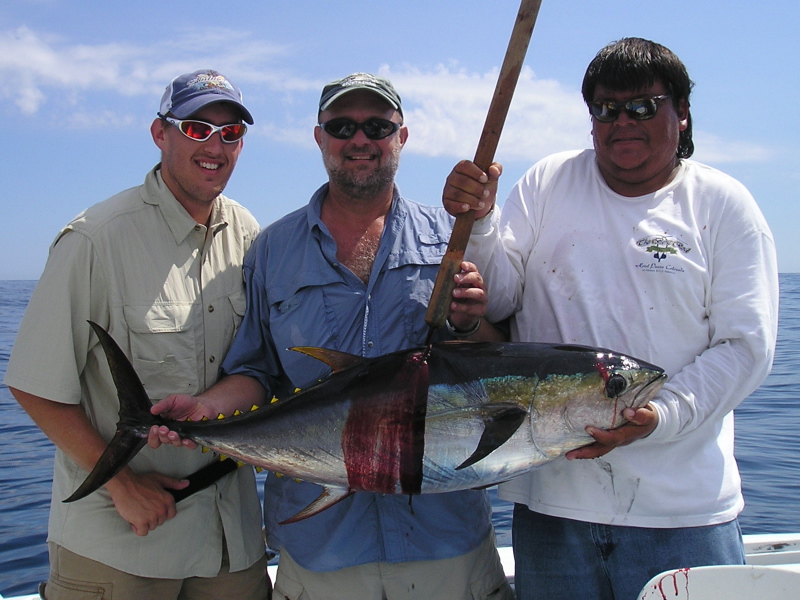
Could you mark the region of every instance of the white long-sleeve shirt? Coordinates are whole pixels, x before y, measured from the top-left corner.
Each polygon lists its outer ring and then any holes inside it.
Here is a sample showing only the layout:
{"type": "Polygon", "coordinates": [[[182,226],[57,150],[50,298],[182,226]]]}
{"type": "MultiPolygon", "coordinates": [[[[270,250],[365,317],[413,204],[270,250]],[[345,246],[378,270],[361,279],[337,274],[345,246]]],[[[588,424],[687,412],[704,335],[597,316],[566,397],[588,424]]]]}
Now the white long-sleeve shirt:
{"type": "Polygon", "coordinates": [[[744,508],[739,475],[734,456],[733,409],[763,382],[771,366],[777,333],[778,283],[774,242],[768,226],[751,194],[735,179],[700,163],[683,159],[673,180],[655,193],[633,198],[618,195],[607,186],[596,165],[594,150],[555,154],[534,165],[515,186],[503,207],[475,224],[465,259],[476,262],[487,282],[490,301],[488,317],[495,320],[512,315],[512,340],[577,343],[614,349],[663,367],[670,377],[654,401],[660,422],[651,436],[593,460],[557,461],[500,486],[500,497],[550,515],[592,522],[649,527],[685,527],[727,522],[744,508]]]}

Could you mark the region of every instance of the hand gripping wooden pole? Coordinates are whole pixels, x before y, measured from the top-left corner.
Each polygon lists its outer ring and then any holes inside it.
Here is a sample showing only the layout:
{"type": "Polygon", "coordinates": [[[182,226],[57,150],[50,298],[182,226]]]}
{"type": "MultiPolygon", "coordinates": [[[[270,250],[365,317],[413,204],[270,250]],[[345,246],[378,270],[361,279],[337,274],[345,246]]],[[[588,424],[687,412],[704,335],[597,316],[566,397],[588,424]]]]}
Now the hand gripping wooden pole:
{"type": "MultiPolygon", "coordinates": [[[[542,0],[522,0],[505,56],[474,159],[474,163],[483,170],[487,171],[492,162],[523,63],[542,0]]],[[[455,286],[454,275],[460,271],[460,267],[474,222],[474,211],[470,210],[457,216],[446,252],[439,269],[425,319],[430,328],[429,339],[435,329],[443,326],[448,313],[453,290],[455,286]]]]}

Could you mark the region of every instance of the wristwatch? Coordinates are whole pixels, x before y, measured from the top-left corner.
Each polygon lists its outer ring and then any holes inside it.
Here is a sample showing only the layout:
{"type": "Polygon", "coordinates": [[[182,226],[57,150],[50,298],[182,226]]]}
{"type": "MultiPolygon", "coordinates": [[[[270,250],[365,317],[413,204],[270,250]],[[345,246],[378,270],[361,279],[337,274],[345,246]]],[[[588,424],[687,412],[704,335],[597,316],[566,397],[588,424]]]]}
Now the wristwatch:
{"type": "Polygon", "coordinates": [[[482,317],[479,317],[475,324],[470,329],[466,330],[460,330],[455,327],[452,323],[449,317],[447,317],[446,322],[446,326],[449,332],[456,338],[466,338],[471,336],[475,334],[479,329],[482,321],[482,317]]]}

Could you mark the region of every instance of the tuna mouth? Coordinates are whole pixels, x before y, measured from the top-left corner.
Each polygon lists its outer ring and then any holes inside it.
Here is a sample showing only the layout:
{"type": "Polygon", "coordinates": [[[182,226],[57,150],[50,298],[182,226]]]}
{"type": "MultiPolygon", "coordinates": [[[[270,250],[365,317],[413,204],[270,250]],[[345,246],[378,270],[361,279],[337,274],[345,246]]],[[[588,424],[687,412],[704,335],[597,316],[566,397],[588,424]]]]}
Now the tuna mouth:
{"type": "Polygon", "coordinates": [[[648,403],[656,394],[661,388],[667,377],[666,373],[661,372],[654,375],[652,377],[638,392],[635,397],[632,407],[641,407],[648,403]]]}

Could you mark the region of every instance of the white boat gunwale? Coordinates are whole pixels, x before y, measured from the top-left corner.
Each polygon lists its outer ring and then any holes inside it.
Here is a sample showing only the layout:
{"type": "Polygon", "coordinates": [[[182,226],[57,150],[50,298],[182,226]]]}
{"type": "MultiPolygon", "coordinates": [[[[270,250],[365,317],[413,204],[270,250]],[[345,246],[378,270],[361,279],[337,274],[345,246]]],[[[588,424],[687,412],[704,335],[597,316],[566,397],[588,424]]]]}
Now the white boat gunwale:
{"type": "MultiPolygon", "coordinates": [[[[696,567],[688,571],[706,570],[721,578],[730,574],[732,569],[753,571],[755,578],[761,578],[760,574],[772,569],[797,579],[795,590],[800,587],[800,533],[792,533],[768,534],[748,534],[743,536],[748,565],[740,566],[714,567],[696,567]]],[[[511,547],[499,547],[498,550],[505,572],[513,584],[514,570],[514,559],[511,547]]],[[[645,594],[653,586],[651,582],[677,572],[686,570],[677,569],[659,575],[648,583],[642,591],[641,599],[648,600],[651,596],[645,594]]],[[[40,600],[38,593],[12,597],[0,596],[0,600],[40,600]]],[[[268,570],[269,575],[274,582],[278,565],[269,565],[268,570]]]]}

